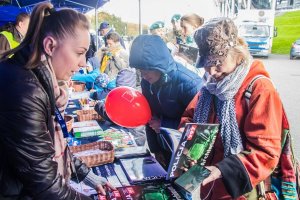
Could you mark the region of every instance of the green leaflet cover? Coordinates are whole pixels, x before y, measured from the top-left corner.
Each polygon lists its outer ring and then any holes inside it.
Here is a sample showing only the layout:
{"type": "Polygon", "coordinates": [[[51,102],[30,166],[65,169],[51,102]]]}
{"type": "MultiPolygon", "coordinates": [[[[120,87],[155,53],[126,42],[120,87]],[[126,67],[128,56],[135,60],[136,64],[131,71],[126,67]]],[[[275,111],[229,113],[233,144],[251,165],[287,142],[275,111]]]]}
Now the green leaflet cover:
{"type": "Polygon", "coordinates": [[[178,177],[190,168],[190,163],[193,162],[199,165],[204,166],[207,158],[214,143],[219,129],[219,124],[209,124],[191,123],[187,123],[183,133],[181,133],[177,130],[165,128],[161,128],[161,136],[164,141],[165,145],[169,147],[172,153],[172,156],[168,170],[167,179],[173,179],[178,177]],[[179,134],[182,136],[178,139],[179,134]]]}
{"type": "Polygon", "coordinates": [[[103,131],[102,129],[99,125],[97,126],[93,126],[83,127],[73,128],[73,130],[75,138],[80,138],[94,136],[99,135],[104,132],[103,131]]]}
{"type": "Polygon", "coordinates": [[[103,129],[100,126],[96,120],[89,120],[91,121],[75,122],[74,121],[73,128],[73,133],[75,137],[75,138],[79,138],[88,137],[99,135],[102,133],[103,133],[103,129]]]}
{"type": "Polygon", "coordinates": [[[186,172],[180,176],[180,177],[175,180],[175,184],[177,185],[186,192],[193,195],[195,191],[199,188],[204,179],[208,177],[210,173],[210,171],[204,167],[197,164],[192,167],[186,172]]]}

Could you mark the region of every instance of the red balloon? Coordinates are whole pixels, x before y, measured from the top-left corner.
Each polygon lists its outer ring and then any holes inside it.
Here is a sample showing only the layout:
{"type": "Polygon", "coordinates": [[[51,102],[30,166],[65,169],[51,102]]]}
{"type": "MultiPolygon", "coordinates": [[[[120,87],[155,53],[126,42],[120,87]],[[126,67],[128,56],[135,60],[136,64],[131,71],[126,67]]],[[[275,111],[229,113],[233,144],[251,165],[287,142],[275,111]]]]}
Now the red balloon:
{"type": "Polygon", "coordinates": [[[109,92],[106,98],[105,107],[108,117],[116,124],[124,127],[131,128],[137,127],[141,125],[145,125],[151,118],[151,112],[150,107],[147,100],[140,92],[133,88],[124,86],[116,88],[109,92]]]}

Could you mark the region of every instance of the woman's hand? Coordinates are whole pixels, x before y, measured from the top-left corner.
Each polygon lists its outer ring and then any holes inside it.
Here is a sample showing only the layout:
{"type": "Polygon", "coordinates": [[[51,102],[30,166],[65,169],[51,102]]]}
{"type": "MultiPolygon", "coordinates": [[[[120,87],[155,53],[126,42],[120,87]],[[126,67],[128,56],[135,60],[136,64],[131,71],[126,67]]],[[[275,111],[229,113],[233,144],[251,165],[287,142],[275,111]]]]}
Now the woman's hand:
{"type": "Polygon", "coordinates": [[[67,84],[68,88],[72,88],[73,86],[73,82],[71,78],[67,81],[67,84]]]}
{"type": "Polygon", "coordinates": [[[177,130],[182,133],[184,132],[184,127],[182,127],[177,130]]]}
{"type": "Polygon", "coordinates": [[[107,183],[104,185],[100,185],[102,184],[97,185],[96,189],[97,193],[99,193],[103,195],[107,195],[106,194],[105,188],[107,190],[116,190],[116,188],[112,186],[109,182],[105,182],[107,183]]]}
{"type": "Polygon", "coordinates": [[[160,133],[161,121],[160,119],[153,119],[153,118],[149,121],[149,125],[156,133],[160,133]]]}
{"type": "Polygon", "coordinates": [[[91,65],[87,65],[86,68],[88,73],[92,72],[93,71],[93,67],[91,65]]]}
{"type": "Polygon", "coordinates": [[[204,186],[209,183],[217,179],[222,178],[221,172],[217,167],[213,166],[205,166],[210,172],[210,174],[207,178],[203,180],[202,185],[204,186]]]}

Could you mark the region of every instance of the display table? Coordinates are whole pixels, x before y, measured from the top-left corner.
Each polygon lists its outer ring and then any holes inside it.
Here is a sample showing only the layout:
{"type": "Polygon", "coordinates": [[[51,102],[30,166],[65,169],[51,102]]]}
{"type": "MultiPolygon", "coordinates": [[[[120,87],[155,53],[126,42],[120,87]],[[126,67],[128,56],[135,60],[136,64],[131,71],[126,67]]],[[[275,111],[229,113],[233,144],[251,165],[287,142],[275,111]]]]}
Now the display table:
{"type": "MultiPolygon", "coordinates": [[[[74,189],[91,197],[96,200],[107,200],[111,199],[120,200],[124,199],[141,200],[153,199],[158,200],[163,200],[172,199],[170,200],[189,199],[178,192],[179,189],[173,186],[169,181],[165,180],[166,172],[156,160],[151,156],[146,144],[145,128],[141,127],[132,129],[121,127],[106,121],[96,120],[104,132],[94,136],[79,138],[69,138],[69,145],[79,145],[102,140],[109,141],[114,145],[115,151],[115,158],[114,162],[99,166],[92,167],[94,173],[107,179],[117,190],[115,191],[107,191],[107,195],[105,196],[97,194],[95,190],[81,183],[79,184],[72,182],[70,184],[74,189]]],[[[64,114],[73,116],[75,123],[77,120],[77,110],[82,109],[79,100],[88,97],[88,93],[84,92],[78,93],[74,92],[71,96],[71,98],[64,114]]]]}

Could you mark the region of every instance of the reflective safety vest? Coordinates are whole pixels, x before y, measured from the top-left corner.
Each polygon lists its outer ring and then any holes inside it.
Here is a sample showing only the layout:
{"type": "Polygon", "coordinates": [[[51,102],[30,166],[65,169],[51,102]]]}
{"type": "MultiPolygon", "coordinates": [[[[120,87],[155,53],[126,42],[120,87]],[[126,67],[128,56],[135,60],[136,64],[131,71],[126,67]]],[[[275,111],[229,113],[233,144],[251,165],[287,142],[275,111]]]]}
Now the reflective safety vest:
{"type": "MultiPolygon", "coordinates": [[[[11,50],[12,49],[13,49],[17,47],[17,45],[18,47],[20,43],[14,39],[14,37],[12,33],[7,31],[4,31],[0,32],[0,34],[1,34],[6,37],[7,40],[9,44],[11,50]]],[[[12,55],[8,56],[11,57],[12,57],[12,55]]]]}
{"type": "Polygon", "coordinates": [[[14,39],[14,37],[12,33],[7,31],[3,31],[1,32],[0,33],[0,34],[4,35],[8,41],[9,45],[10,45],[10,49],[13,49],[17,47],[17,45],[18,47],[20,43],[14,39]]]}

